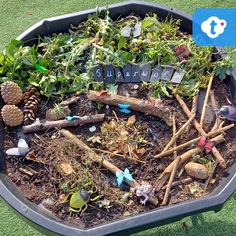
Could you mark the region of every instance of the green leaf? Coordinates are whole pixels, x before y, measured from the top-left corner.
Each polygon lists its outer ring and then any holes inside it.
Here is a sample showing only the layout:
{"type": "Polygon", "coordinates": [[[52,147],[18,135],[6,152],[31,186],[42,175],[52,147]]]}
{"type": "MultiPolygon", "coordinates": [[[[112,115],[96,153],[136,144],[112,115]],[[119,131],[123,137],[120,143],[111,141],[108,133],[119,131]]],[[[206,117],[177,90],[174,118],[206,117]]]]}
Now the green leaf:
{"type": "Polygon", "coordinates": [[[114,95],[116,95],[118,92],[118,85],[112,84],[107,84],[107,87],[106,85],[109,94],[114,95]]]}
{"type": "Polygon", "coordinates": [[[148,19],[144,19],[142,22],[142,29],[146,29],[145,28],[153,26],[154,22],[151,20],[147,18],[148,19]]]}
{"type": "Polygon", "coordinates": [[[126,42],[126,40],[122,35],[119,39],[118,46],[118,50],[122,49],[124,46],[126,42]]]}

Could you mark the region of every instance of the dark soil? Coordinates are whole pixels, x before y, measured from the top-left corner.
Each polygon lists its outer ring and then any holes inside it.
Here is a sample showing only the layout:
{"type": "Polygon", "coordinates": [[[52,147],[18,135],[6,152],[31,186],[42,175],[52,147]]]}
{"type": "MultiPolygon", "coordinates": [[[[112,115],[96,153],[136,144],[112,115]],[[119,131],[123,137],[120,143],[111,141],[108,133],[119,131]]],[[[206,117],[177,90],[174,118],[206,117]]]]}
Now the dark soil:
{"type": "MultiPolygon", "coordinates": [[[[51,131],[38,133],[36,137],[34,134],[26,135],[25,137],[31,149],[35,151],[35,160],[26,160],[11,156],[6,156],[7,170],[8,175],[12,181],[23,194],[28,199],[34,203],[42,205],[52,212],[55,216],[61,219],[84,228],[108,222],[112,220],[132,215],[151,210],[156,207],[148,203],[144,206],[140,204],[140,198],[130,193],[128,186],[124,184],[118,189],[115,176],[111,174],[100,166],[85,162],[83,158],[83,154],[76,149],[73,149],[74,154],[73,158],[74,162],[69,157],[70,154],[68,150],[68,156],[62,156],[62,161],[54,158],[55,153],[48,149],[46,142],[52,140],[52,136],[63,145],[64,140],[56,136],[56,131],[51,131]],[[87,176],[83,176],[81,171],[79,182],[82,178],[86,179],[89,175],[94,174],[94,184],[100,183],[94,196],[98,195],[102,195],[101,200],[108,199],[110,203],[109,207],[100,206],[97,201],[88,203],[88,208],[83,214],[70,212],[68,203],[59,204],[59,198],[69,191],[62,188],[60,184],[70,179],[70,188],[73,189],[73,183],[70,176],[63,176],[55,166],[60,162],[70,162],[79,173],[76,168],[82,165],[88,167],[87,176]],[[19,168],[26,168],[31,167],[35,172],[32,176],[22,173],[19,168]]],[[[105,113],[106,117],[105,121],[109,122],[113,119],[116,120],[114,112],[120,120],[127,120],[128,117],[134,114],[136,115],[136,126],[148,144],[142,144],[139,148],[144,147],[145,153],[141,159],[147,163],[142,163],[120,157],[111,157],[105,154],[104,157],[123,170],[127,167],[137,181],[146,181],[153,185],[156,180],[163,171],[173,159],[173,155],[158,159],[154,159],[153,156],[161,151],[169,141],[172,135],[172,130],[160,119],[137,112],[132,111],[132,113],[128,115],[119,112],[117,107],[98,106],[98,104],[89,101],[85,95],[81,95],[80,99],[72,108],[73,113],[81,116],[86,115],[100,113],[105,113]]],[[[171,189],[170,200],[169,204],[175,204],[184,201],[201,197],[213,191],[223,177],[227,176],[228,170],[235,160],[236,152],[236,128],[233,128],[225,135],[226,141],[217,147],[227,163],[226,170],[218,166],[206,190],[204,188],[205,181],[193,180],[191,184],[182,184],[171,189]]],[[[101,144],[94,144],[86,140],[94,135],[101,136],[101,132],[100,128],[103,123],[97,123],[69,129],[73,133],[80,136],[81,139],[91,147],[106,150],[101,144]],[[93,133],[89,131],[89,127],[96,125],[96,131],[93,133]]],[[[178,130],[187,120],[187,119],[177,101],[172,98],[164,99],[164,101],[176,115],[176,121],[178,130]]],[[[22,137],[21,129],[14,129],[6,128],[5,149],[16,146],[19,136],[22,137]]],[[[133,84],[120,86],[119,93],[123,95],[130,95],[136,97],[147,97],[148,92],[141,88],[135,89],[133,84]]],[[[227,104],[226,97],[222,95],[228,94],[225,84],[214,84],[215,95],[220,106],[227,104]]],[[[185,142],[197,136],[197,132],[193,126],[178,139],[177,144],[185,142]]],[[[41,107],[40,118],[44,119],[46,110],[52,105],[41,103],[41,107]]],[[[174,180],[181,180],[186,178],[186,173],[179,171],[174,180]]],[[[164,194],[164,189],[155,194],[161,204],[164,194]]],[[[213,126],[212,122],[205,125],[204,129],[208,130],[213,126]]],[[[186,102],[191,109],[191,99],[186,102]]],[[[183,153],[183,150],[177,154],[183,153]]],[[[200,157],[204,157],[203,153],[200,157]]]]}

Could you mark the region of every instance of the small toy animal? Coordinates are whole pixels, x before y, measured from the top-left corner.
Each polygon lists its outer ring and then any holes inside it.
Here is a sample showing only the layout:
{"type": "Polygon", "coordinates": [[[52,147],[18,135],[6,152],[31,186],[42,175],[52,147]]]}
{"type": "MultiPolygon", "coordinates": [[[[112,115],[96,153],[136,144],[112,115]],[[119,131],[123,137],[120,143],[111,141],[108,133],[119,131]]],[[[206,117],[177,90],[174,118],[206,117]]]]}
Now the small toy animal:
{"type": "Polygon", "coordinates": [[[135,193],[136,195],[136,196],[140,197],[144,197],[144,200],[141,200],[140,203],[144,205],[145,205],[149,198],[153,196],[154,196],[154,192],[155,192],[154,188],[148,183],[144,181],[142,181],[141,184],[142,185],[134,188],[131,188],[130,191],[135,193]]]}

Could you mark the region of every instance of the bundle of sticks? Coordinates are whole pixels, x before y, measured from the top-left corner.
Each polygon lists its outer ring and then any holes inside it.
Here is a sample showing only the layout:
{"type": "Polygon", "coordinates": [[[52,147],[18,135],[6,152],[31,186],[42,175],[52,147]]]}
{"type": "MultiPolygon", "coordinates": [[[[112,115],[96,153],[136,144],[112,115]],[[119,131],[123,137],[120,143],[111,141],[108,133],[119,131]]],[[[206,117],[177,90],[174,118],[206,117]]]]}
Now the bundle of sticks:
{"type": "Polygon", "coordinates": [[[158,178],[155,183],[153,187],[156,192],[160,191],[166,183],[165,190],[165,194],[161,205],[167,205],[173,181],[175,177],[177,170],[181,168],[184,164],[192,158],[192,156],[201,153],[204,149],[201,147],[196,146],[193,148],[180,155],[177,154],[177,152],[185,148],[190,147],[191,144],[196,144],[200,140],[202,136],[209,138],[214,144],[214,145],[211,151],[213,156],[215,157],[215,163],[209,176],[205,183],[205,189],[210,181],[218,164],[222,167],[226,169],[226,162],[220,153],[215,146],[223,142],[224,140],[224,132],[234,127],[234,124],[228,125],[223,127],[224,122],[221,122],[220,118],[216,115],[215,123],[211,130],[207,133],[204,129],[204,122],[206,110],[208,102],[210,96],[211,104],[213,110],[217,110],[217,103],[215,98],[214,93],[211,88],[214,76],[212,76],[209,81],[199,123],[196,118],[196,114],[198,101],[198,95],[194,97],[192,104],[192,108],[190,111],[186,104],[180,96],[174,93],[175,96],[180,106],[188,118],[188,121],[176,132],[176,121],[173,115],[173,135],[170,141],[163,150],[162,152],[154,156],[154,158],[161,158],[165,156],[174,155],[174,160],[167,166],[163,172],[158,178]],[[177,146],[176,141],[188,128],[192,123],[195,128],[199,134],[199,136],[187,142],[177,146]]]}

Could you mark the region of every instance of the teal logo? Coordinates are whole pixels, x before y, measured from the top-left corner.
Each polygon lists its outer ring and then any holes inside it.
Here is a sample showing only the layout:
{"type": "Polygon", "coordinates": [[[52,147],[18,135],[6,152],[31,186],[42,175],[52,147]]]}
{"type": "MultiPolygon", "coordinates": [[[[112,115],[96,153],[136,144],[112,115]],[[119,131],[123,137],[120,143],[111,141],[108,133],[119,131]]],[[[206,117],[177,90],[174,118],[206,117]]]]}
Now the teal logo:
{"type": "Polygon", "coordinates": [[[196,44],[202,46],[236,46],[236,17],[235,19],[236,13],[236,8],[201,8],[203,9],[198,9],[194,12],[193,17],[193,38],[196,44]]]}

